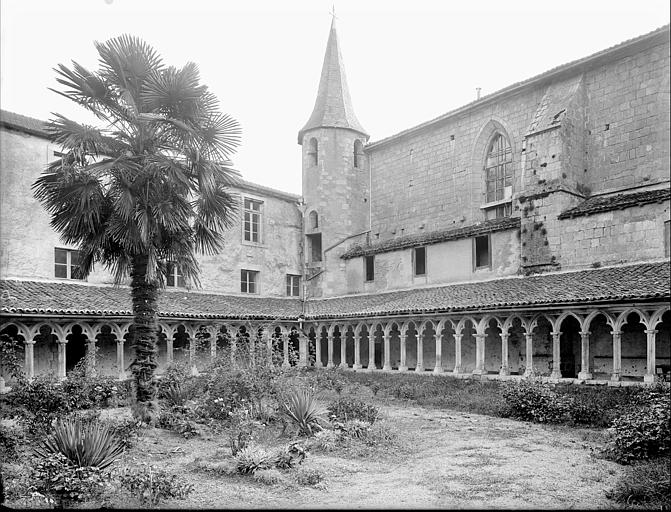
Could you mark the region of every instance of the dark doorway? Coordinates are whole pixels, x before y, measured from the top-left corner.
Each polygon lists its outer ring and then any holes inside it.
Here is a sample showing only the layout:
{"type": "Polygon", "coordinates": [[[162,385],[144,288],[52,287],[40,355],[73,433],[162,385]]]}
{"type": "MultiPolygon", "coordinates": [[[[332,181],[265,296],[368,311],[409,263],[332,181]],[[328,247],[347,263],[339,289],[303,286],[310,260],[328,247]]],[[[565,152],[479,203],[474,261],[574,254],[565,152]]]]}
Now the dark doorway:
{"type": "Polygon", "coordinates": [[[560,327],[562,333],[560,337],[560,357],[561,361],[560,368],[561,376],[565,378],[576,378],[579,370],[580,363],[576,361],[576,357],[580,357],[581,352],[580,347],[581,347],[580,326],[578,322],[574,317],[570,316],[563,321],[560,327]]]}

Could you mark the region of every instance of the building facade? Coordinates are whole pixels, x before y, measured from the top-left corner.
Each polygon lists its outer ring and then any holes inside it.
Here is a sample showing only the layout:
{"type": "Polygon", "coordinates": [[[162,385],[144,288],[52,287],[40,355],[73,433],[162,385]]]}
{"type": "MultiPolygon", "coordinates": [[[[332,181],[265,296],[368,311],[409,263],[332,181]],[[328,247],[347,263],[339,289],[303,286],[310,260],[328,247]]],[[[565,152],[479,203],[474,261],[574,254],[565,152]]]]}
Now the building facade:
{"type": "MultiPolygon", "coordinates": [[[[670,371],[669,252],[670,155],[669,34],[668,26],[508,87],[399,134],[373,143],[354,113],[336,30],[332,23],[313,112],[297,136],[302,153],[302,197],[242,181],[233,191],[239,199],[239,217],[227,236],[228,248],[220,255],[200,259],[202,289],[185,289],[176,265],[160,300],[161,330],[158,355],[162,367],[182,357],[190,361],[195,373],[224,345],[234,346],[244,336],[261,331],[266,342],[279,341],[287,366],[291,343],[299,350],[299,364],[373,371],[411,371],[505,379],[536,375],[551,379],[619,385],[650,381],[670,371]]],[[[48,141],[43,122],[3,111],[1,124],[0,261],[2,331],[24,342],[28,376],[52,370],[62,377],[89,350],[95,349],[97,369],[124,377],[133,355],[126,345],[131,316],[129,289],[111,286],[111,276],[99,269],[82,282],[76,272],[77,248],[61,245],[40,205],[32,198],[31,185],[57,149],[48,141]]]]}

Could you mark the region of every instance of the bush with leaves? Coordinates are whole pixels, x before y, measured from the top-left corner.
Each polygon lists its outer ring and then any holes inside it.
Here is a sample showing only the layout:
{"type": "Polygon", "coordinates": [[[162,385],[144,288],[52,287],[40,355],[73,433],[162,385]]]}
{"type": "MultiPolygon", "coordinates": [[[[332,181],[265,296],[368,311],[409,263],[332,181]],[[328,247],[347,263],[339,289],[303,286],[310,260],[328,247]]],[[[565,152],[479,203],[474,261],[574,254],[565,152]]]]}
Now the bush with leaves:
{"type": "Polygon", "coordinates": [[[259,421],[254,420],[249,411],[246,407],[241,407],[231,413],[229,417],[230,421],[229,432],[229,443],[233,457],[241,450],[247,447],[253,440],[255,431],[262,426],[259,421]]]}
{"type": "Polygon", "coordinates": [[[279,469],[292,469],[296,464],[301,465],[308,455],[308,449],[300,443],[294,442],[285,446],[278,451],[274,457],[274,466],[279,469]]]}
{"type": "Polygon", "coordinates": [[[156,427],[176,432],[187,439],[200,435],[200,430],[192,418],[192,413],[188,408],[179,406],[174,406],[167,409],[161,409],[156,419],[156,427]]]}
{"type": "Polygon", "coordinates": [[[93,467],[104,469],[111,465],[123,452],[123,446],[107,427],[98,422],[83,423],[80,419],[68,419],[56,421],[51,434],[46,437],[34,450],[37,455],[43,458],[47,458],[53,454],[62,454],[73,465],[77,467],[93,467]]]}
{"type": "Polygon", "coordinates": [[[30,381],[20,381],[10,394],[7,400],[11,412],[25,424],[27,432],[33,435],[40,435],[50,430],[54,419],[63,417],[72,410],[71,398],[53,375],[45,375],[36,377],[30,381]]]}
{"type": "Polygon", "coordinates": [[[311,391],[299,388],[287,393],[285,400],[281,404],[281,412],[285,420],[294,427],[297,435],[302,435],[311,436],[317,431],[322,429],[321,423],[325,423],[324,415],[326,412],[321,406],[311,391]]]}
{"type": "Polygon", "coordinates": [[[130,493],[141,501],[143,505],[152,507],[167,499],[183,499],[193,491],[193,485],[183,482],[179,475],[171,474],[152,466],[138,468],[125,468],[118,473],[118,480],[121,488],[128,490],[130,493]]]}
{"type": "Polygon", "coordinates": [[[260,470],[269,469],[274,467],[274,459],[273,455],[261,447],[253,445],[249,445],[238,451],[234,457],[238,473],[243,474],[252,474],[260,470]]]}
{"type": "Polygon", "coordinates": [[[505,401],[505,414],[519,419],[541,423],[558,423],[569,420],[573,401],[570,397],[555,392],[550,386],[535,379],[528,379],[515,382],[505,382],[502,388],[502,395],[505,401]]]}
{"type": "Polygon", "coordinates": [[[325,486],[325,478],[323,472],[315,468],[311,468],[301,467],[295,472],[294,476],[295,480],[299,485],[308,486],[316,486],[324,488],[325,486]]]}
{"type": "Polygon", "coordinates": [[[49,496],[54,496],[60,508],[72,501],[85,500],[101,491],[108,479],[107,475],[103,473],[101,467],[78,466],[61,453],[53,452],[40,457],[36,462],[32,470],[33,491],[43,493],[49,496]]]}
{"type": "Polygon", "coordinates": [[[336,400],[328,404],[327,408],[330,417],[334,417],[340,421],[346,421],[355,419],[364,421],[372,425],[377,420],[379,413],[379,409],[374,406],[353,398],[345,397],[341,397],[336,400]]]}
{"type": "Polygon", "coordinates": [[[630,411],[615,419],[609,429],[609,440],[605,452],[608,457],[620,463],[629,463],[633,461],[665,456],[671,453],[671,400],[667,391],[658,391],[652,390],[642,396],[642,405],[633,406],[630,411]]]}
{"type": "Polygon", "coordinates": [[[19,452],[18,448],[25,443],[25,436],[22,430],[4,425],[0,425],[0,461],[7,462],[11,462],[17,460],[19,456],[19,452]]]}
{"type": "Polygon", "coordinates": [[[4,333],[0,335],[0,376],[6,380],[14,380],[19,381],[25,378],[24,369],[24,359],[22,355],[23,349],[23,344],[8,335],[4,333]]]}

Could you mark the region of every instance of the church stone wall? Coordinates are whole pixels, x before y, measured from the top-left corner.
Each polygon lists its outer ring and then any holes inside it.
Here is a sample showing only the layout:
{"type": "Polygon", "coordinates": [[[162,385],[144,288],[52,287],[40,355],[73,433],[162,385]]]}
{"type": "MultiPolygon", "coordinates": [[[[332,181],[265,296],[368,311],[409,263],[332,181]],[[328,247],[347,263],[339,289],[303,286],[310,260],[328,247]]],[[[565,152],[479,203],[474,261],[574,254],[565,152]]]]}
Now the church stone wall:
{"type": "Polygon", "coordinates": [[[640,185],[669,179],[670,110],[669,99],[669,45],[668,41],[623,58],[611,64],[592,69],[584,75],[587,97],[586,112],[588,134],[587,141],[587,162],[586,183],[594,193],[610,189],[640,185]]]}

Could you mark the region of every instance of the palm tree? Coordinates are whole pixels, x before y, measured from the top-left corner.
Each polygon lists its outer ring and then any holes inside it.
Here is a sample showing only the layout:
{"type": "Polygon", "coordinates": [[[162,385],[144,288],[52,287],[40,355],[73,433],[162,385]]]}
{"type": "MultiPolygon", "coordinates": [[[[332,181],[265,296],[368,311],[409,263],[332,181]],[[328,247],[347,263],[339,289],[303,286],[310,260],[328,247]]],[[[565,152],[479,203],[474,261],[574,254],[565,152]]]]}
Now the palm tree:
{"type": "Polygon", "coordinates": [[[52,140],[63,148],[63,156],[51,163],[33,185],[34,195],[51,215],[51,224],[64,242],[79,246],[82,277],[86,277],[98,262],[111,271],[118,285],[130,275],[134,319],[133,338],[136,355],[132,365],[137,401],[145,404],[151,413],[156,394],[155,372],[157,298],[170,265],[178,264],[186,281],[199,285],[196,254],[216,254],[223,248],[223,232],[230,226],[236,203],[227,188],[238,180],[228,158],[239,144],[241,131],[237,121],[219,112],[217,98],[200,82],[197,66],[190,62],[180,69],[164,65],[154,49],[139,38],[125,35],[95,45],[100,57],[98,71],[92,72],[73,61],[71,69],[61,64],[55,71],[64,91],[52,90],[92,112],[106,127],[101,128],[80,124],[58,114],[47,124],[52,140]]]}

